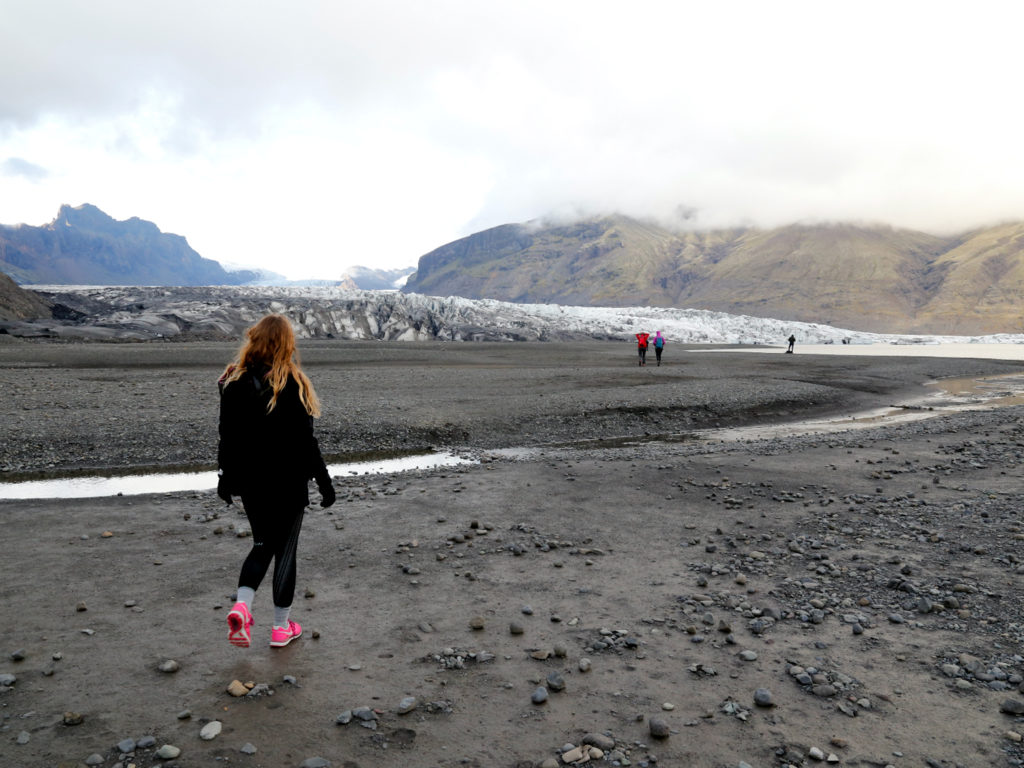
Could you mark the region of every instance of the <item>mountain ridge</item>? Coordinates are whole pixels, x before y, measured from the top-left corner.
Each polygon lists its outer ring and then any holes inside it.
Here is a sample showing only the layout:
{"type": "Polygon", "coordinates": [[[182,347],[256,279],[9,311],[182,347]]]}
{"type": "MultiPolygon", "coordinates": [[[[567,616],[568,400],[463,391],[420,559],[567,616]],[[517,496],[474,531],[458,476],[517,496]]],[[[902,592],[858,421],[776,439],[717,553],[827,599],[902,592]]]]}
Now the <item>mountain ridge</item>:
{"type": "Polygon", "coordinates": [[[771,229],[741,228],[685,232],[616,214],[571,223],[506,224],[454,241],[424,255],[403,291],[528,303],[552,303],[588,306],[642,306],[691,308],[842,326],[867,331],[899,333],[978,334],[1018,331],[1024,323],[1019,307],[1024,296],[1024,222],[1009,222],[946,236],[887,226],[845,223],[793,224],[771,229]]]}
{"type": "Polygon", "coordinates": [[[161,231],[154,223],[135,217],[123,221],[115,220],[94,205],[86,204],[75,207],[64,204],[50,223],[42,226],[18,225],[0,225],[0,270],[22,284],[183,285],[238,285],[256,278],[256,273],[247,271],[228,272],[218,262],[204,258],[190,247],[185,237],[161,231]]]}

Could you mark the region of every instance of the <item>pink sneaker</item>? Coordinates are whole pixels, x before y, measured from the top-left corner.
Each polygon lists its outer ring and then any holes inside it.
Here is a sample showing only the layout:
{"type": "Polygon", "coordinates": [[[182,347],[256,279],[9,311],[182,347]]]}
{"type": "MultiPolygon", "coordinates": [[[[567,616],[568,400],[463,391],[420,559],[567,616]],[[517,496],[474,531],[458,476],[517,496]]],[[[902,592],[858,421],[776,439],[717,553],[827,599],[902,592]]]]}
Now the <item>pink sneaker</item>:
{"type": "Polygon", "coordinates": [[[235,646],[244,647],[250,647],[251,635],[250,627],[254,624],[254,620],[246,604],[241,601],[237,601],[227,616],[227,620],[229,628],[229,642],[235,646]]]}
{"type": "Polygon", "coordinates": [[[296,622],[290,619],[287,627],[273,627],[270,644],[273,647],[283,647],[302,635],[302,627],[296,622]]]}

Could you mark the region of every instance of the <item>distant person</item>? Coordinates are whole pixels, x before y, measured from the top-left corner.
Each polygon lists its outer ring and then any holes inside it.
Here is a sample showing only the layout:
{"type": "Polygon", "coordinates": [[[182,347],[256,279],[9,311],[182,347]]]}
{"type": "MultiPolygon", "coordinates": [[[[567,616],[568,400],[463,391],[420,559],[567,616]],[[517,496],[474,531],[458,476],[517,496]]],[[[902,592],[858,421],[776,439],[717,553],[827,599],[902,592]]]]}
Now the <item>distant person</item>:
{"type": "Polygon", "coordinates": [[[657,367],[660,367],[662,354],[665,343],[665,339],[659,329],[656,334],[653,340],[653,344],[656,356],[657,367]]]}
{"type": "Polygon", "coordinates": [[[635,334],[638,344],[639,366],[645,366],[646,362],[646,355],[650,334],[643,332],[635,334]]]}
{"type": "Polygon", "coordinates": [[[310,381],[300,368],[296,353],[294,333],[287,318],[271,313],[246,330],[246,342],[219,379],[220,398],[217,495],[230,505],[234,494],[240,497],[252,531],[253,545],[241,568],[236,602],[227,616],[229,642],[247,648],[251,642],[252,608],[255,592],[274,561],[273,590],[274,618],[269,642],[272,647],[283,647],[302,635],[302,626],[289,618],[296,582],[296,547],[305,509],[309,502],[308,481],[314,478],[322,497],[321,508],[333,505],[336,495],[313,431],[313,418],[320,415],[320,403],[310,381]]]}
{"type": "Polygon", "coordinates": [[[786,351],[788,353],[794,353],[794,347],[796,340],[795,335],[791,335],[788,339],[788,347],[786,351]]]}

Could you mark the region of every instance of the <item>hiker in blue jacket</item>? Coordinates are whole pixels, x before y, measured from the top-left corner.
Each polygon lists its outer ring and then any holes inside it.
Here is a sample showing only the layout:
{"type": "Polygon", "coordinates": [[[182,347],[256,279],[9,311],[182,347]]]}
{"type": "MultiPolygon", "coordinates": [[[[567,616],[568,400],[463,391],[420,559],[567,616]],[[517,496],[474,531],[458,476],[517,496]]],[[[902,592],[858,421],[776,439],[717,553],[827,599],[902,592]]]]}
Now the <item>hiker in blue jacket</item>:
{"type": "Polygon", "coordinates": [[[653,344],[656,356],[657,366],[660,366],[661,362],[662,353],[665,343],[665,339],[660,330],[658,330],[653,340],[653,344]]]}

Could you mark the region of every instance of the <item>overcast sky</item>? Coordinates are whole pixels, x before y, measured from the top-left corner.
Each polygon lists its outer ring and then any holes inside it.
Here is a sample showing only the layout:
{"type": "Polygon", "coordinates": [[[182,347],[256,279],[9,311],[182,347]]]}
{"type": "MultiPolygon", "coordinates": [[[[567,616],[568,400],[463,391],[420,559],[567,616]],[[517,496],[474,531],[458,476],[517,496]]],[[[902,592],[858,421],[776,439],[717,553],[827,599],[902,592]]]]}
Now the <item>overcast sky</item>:
{"type": "Polygon", "coordinates": [[[540,218],[616,211],[668,220],[688,211],[688,227],[771,226],[799,221],[852,220],[947,232],[1024,216],[1024,106],[1020,49],[1024,4],[1013,2],[720,2],[411,0],[211,0],[155,3],[132,0],[0,0],[0,223],[46,224],[63,204],[93,203],[119,220],[137,216],[186,238],[201,255],[227,263],[261,266],[292,277],[337,277],[347,265],[405,267],[441,244],[491,226],[540,218]]]}

